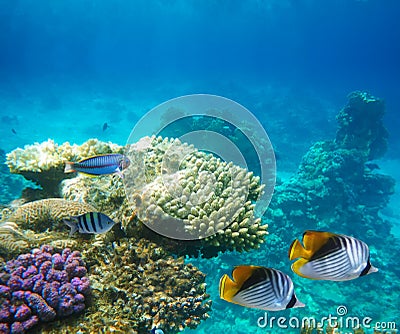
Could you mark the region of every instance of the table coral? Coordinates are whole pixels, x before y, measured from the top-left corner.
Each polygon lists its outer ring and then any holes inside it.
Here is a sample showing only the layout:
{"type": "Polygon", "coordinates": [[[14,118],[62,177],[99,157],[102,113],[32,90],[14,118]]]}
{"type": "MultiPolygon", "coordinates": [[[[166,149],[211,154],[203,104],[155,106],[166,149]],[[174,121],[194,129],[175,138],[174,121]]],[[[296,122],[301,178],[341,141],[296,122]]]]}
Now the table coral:
{"type": "Polygon", "coordinates": [[[33,249],[31,253],[19,255],[15,260],[8,261],[4,269],[0,270],[0,332],[5,333],[25,333],[40,322],[47,322],[55,319],[69,316],[73,314],[82,312],[85,308],[85,301],[90,291],[90,283],[86,276],[87,270],[79,252],[65,249],[60,253],[56,253],[52,247],[44,245],[39,249],[33,249]]]}
{"type": "Polygon", "coordinates": [[[53,140],[49,139],[48,141],[31,145],[26,145],[24,149],[18,148],[7,154],[6,163],[12,173],[23,175],[27,180],[30,180],[41,186],[45,193],[50,197],[55,197],[59,196],[59,184],[64,179],[74,177],[74,174],[64,174],[64,166],[66,161],[79,161],[85,158],[100,154],[113,153],[122,153],[123,147],[115,144],[102,142],[96,139],[90,139],[81,145],[71,144],[67,142],[61,145],[56,144],[53,140]]]}
{"type": "Polygon", "coordinates": [[[85,203],[66,200],[58,198],[49,198],[24,204],[16,209],[8,218],[9,221],[17,223],[20,228],[32,230],[36,232],[42,232],[48,229],[56,231],[60,231],[64,229],[63,219],[73,216],[96,210],[93,206],[85,203]]]}

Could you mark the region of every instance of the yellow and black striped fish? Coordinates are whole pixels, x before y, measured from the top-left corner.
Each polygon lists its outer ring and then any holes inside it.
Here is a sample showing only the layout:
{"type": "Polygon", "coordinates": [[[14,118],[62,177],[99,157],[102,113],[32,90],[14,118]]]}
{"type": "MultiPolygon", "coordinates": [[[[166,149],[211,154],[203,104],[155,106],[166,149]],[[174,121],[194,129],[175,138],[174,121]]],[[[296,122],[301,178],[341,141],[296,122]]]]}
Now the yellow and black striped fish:
{"type": "Polygon", "coordinates": [[[98,234],[105,233],[111,229],[114,226],[115,222],[105,214],[97,212],[90,212],[76,216],[71,217],[63,220],[65,224],[71,228],[69,235],[71,236],[73,234],[77,231],[81,233],[92,234],[98,234]]]}
{"type": "Polygon", "coordinates": [[[220,280],[219,289],[220,297],[229,302],[252,308],[274,311],[282,310],[290,308],[304,307],[304,304],[297,300],[294,290],[293,282],[287,275],[280,271],[275,269],[258,266],[248,266],[242,265],[234,268],[232,272],[233,281],[226,273],[220,280]]]}
{"type": "Polygon", "coordinates": [[[307,278],[319,280],[344,281],[354,279],[378,271],[378,269],[372,266],[370,262],[370,253],[367,244],[353,237],[328,232],[314,231],[306,231],[303,235],[303,240],[304,247],[297,239],[292,242],[289,251],[289,259],[292,260],[297,258],[301,258],[292,264],[292,270],[300,276],[307,278]]]}

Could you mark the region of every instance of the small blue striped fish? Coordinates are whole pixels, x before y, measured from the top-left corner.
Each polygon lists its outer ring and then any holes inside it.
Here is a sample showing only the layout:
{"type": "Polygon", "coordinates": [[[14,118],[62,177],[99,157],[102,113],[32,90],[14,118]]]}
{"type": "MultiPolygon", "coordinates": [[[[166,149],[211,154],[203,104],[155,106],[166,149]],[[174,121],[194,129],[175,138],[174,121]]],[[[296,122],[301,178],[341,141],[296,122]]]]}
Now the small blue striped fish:
{"type": "Polygon", "coordinates": [[[104,175],[117,173],[118,175],[122,177],[122,170],[126,169],[130,165],[130,160],[125,155],[119,154],[104,154],[87,158],[78,162],[66,162],[64,173],[78,172],[90,175],[104,175]]]}
{"type": "Polygon", "coordinates": [[[289,251],[289,259],[292,260],[297,258],[301,258],[292,264],[292,270],[300,276],[311,279],[337,281],[344,281],[354,279],[378,271],[378,269],[372,266],[370,262],[370,253],[367,244],[353,237],[328,232],[316,231],[306,231],[303,235],[303,241],[304,247],[297,239],[293,241],[289,251]]]}
{"type": "Polygon", "coordinates": [[[97,212],[89,212],[84,214],[76,216],[71,217],[63,220],[65,224],[71,228],[70,232],[70,236],[74,234],[77,231],[81,233],[94,234],[98,234],[105,233],[111,229],[114,226],[115,222],[105,214],[97,212]]]}
{"type": "Polygon", "coordinates": [[[276,311],[291,308],[304,307],[305,305],[298,300],[295,294],[293,282],[287,275],[280,271],[275,269],[258,266],[236,266],[232,273],[233,280],[225,274],[220,281],[219,287],[220,297],[226,301],[248,307],[272,311],[276,311]]]}

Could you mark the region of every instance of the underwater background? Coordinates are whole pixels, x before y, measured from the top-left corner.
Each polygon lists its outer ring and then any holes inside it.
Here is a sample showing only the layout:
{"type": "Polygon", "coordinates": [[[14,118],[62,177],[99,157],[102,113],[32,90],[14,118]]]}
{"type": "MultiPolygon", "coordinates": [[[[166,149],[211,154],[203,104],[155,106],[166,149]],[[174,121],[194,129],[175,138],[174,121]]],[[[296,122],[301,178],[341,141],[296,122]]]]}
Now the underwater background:
{"type": "MultiPolygon", "coordinates": [[[[0,168],[0,205],[7,209],[28,184],[22,176],[11,174],[6,163],[6,154],[18,148],[51,140],[60,145],[66,142],[81,145],[91,138],[124,146],[133,127],[149,110],[170,99],[184,95],[201,93],[220,95],[238,102],[254,114],[268,134],[276,155],[277,187],[269,210],[261,219],[270,226],[261,248],[238,252],[230,248],[212,257],[186,254],[185,263],[191,263],[206,275],[205,280],[212,304],[209,316],[194,329],[185,328],[184,333],[217,333],[222,330],[231,333],[299,333],[301,329],[261,328],[256,324],[265,311],[246,308],[219,299],[218,286],[220,277],[238,264],[250,264],[278,268],[293,278],[297,296],[307,307],[267,314],[271,316],[297,317],[337,315],[338,306],[346,306],[348,316],[372,318],[373,322],[394,322],[399,326],[400,271],[398,266],[400,229],[399,189],[400,169],[399,95],[400,79],[400,4],[394,0],[296,0],[122,1],[62,1],[0,0],[0,150],[2,161],[0,168]],[[347,282],[312,281],[300,278],[291,271],[287,251],[292,241],[307,229],[317,229],[352,235],[368,243],[371,250],[371,262],[380,269],[378,273],[347,282]],[[382,117],[368,125],[369,110],[360,119],[361,136],[386,127],[388,137],[383,130],[376,134],[382,146],[377,154],[372,154],[367,142],[359,159],[352,160],[352,154],[317,142],[339,140],[337,135],[344,126],[339,115],[355,95],[359,100],[385,101],[377,107],[377,113],[382,117]],[[338,153],[347,162],[328,175],[322,167],[330,168],[338,153]],[[338,179],[337,183],[313,181],[313,173],[338,179]],[[312,199],[302,201],[299,193],[312,192],[312,199]],[[313,165],[315,170],[309,172],[306,165],[313,165]]],[[[164,329],[166,334],[177,331],[164,329]]],[[[139,333],[149,332],[140,328],[139,333]]],[[[152,270],[157,274],[157,265],[152,270]]]]}

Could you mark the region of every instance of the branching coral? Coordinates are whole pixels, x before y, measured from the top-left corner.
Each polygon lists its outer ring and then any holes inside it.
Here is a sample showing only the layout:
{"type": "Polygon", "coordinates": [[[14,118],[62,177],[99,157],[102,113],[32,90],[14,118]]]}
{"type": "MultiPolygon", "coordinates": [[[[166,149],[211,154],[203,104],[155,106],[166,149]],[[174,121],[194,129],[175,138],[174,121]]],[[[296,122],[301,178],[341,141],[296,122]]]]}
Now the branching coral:
{"type": "Polygon", "coordinates": [[[115,144],[102,142],[95,139],[90,139],[81,145],[71,144],[67,142],[61,145],[56,144],[54,141],[49,139],[48,141],[41,143],[36,143],[32,145],[26,145],[24,149],[18,148],[7,154],[7,164],[11,172],[23,175],[27,180],[31,180],[40,185],[48,196],[53,197],[59,196],[59,183],[64,179],[73,177],[73,175],[64,173],[64,165],[66,161],[78,161],[85,158],[99,154],[114,153],[121,153],[123,149],[121,146],[115,144]]]}
{"type": "Polygon", "coordinates": [[[163,240],[173,249],[175,244],[177,253],[196,253],[200,249],[209,254],[230,249],[242,251],[257,248],[264,241],[267,225],[262,225],[260,218],[256,218],[254,214],[255,203],[263,190],[260,179],[244,169],[200,151],[175,139],[166,139],[151,137],[145,137],[137,143],[131,146],[127,153],[131,161],[131,166],[125,171],[123,180],[125,187],[124,191],[122,180],[116,177],[91,178],[79,177],[62,182],[62,193],[64,198],[91,203],[117,221],[121,221],[127,235],[134,236],[145,234],[153,239],[161,240],[141,225],[142,223],[159,234],[186,241],[175,243],[169,240],[163,240]]]}
{"type": "Polygon", "coordinates": [[[176,139],[145,137],[138,143],[131,146],[127,153],[132,163],[133,168],[128,169],[124,181],[128,199],[133,203],[137,211],[137,217],[149,227],[159,233],[170,237],[185,240],[193,240],[204,239],[203,245],[219,248],[223,250],[228,249],[242,250],[256,248],[263,242],[266,231],[266,226],[261,224],[260,219],[254,217],[254,203],[259,197],[263,190],[260,179],[244,169],[229,163],[224,162],[210,154],[205,153],[176,139]]]}
{"type": "Polygon", "coordinates": [[[83,176],[79,176],[75,178],[62,181],[62,196],[68,200],[87,203],[95,206],[98,210],[111,216],[118,210],[119,210],[125,198],[125,193],[122,181],[119,176],[103,176],[92,178],[83,176]]]}
{"type": "Polygon", "coordinates": [[[202,320],[207,318],[211,304],[205,291],[205,275],[196,268],[189,264],[185,265],[182,258],[176,259],[170,256],[160,247],[144,239],[137,240],[132,239],[121,239],[111,247],[109,246],[93,247],[84,253],[90,265],[94,268],[89,277],[92,283],[94,298],[86,320],[92,327],[92,331],[103,330],[109,331],[117,325],[120,332],[126,332],[133,329],[136,333],[146,333],[155,326],[162,328],[165,333],[177,333],[186,327],[195,328],[202,320]]]}

